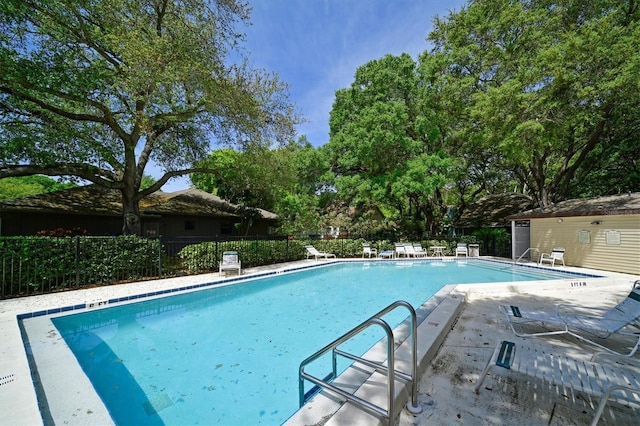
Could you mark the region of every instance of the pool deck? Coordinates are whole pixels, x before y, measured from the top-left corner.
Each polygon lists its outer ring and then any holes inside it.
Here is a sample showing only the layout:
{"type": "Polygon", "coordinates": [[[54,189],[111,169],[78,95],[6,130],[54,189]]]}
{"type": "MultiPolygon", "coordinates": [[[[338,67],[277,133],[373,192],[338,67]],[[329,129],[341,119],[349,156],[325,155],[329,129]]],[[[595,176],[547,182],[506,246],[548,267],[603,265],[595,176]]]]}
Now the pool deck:
{"type": "MultiPolygon", "coordinates": [[[[416,416],[403,409],[394,424],[402,426],[429,424],[473,425],[477,424],[498,425],[588,424],[593,414],[595,401],[581,394],[559,394],[558,389],[509,372],[495,370],[486,380],[478,395],[472,390],[497,341],[505,339],[560,351],[584,358],[594,352],[594,348],[565,337],[558,337],[521,339],[514,336],[497,310],[499,303],[517,303],[540,307],[563,303],[574,303],[579,305],[609,307],[620,301],[629,293],[633,281],[640,278],[629,275],[567,267],[555,267],[554,269],[603,275],[607,278],[582,278],[522,283],[457,285],[452,293],[464,299],[466,303],[432,353],[433,357],[419,381],[418,404],[423,410],[416,416]]],[[[101,287],[0,301],[0,390],[1,424],[34,425],[43,423],[17,316],[58,307],[102,302],[106,300],[219,281],[218,273],[101,287]]],[[[45,417],[47,422],[84,425],[89,424],[106,424],[110,421],[99,401],[86,396],[87,392],[74,396],[74,392],[68,392],[63,383],[55,393],[63,406],[45,417]]],[[[334,261],[304,261],[248,269],[243,272],[243,278],[334,261]]],[[[320,413],[320,420],[310,424],[371,424],[357,413],[329,418],[332,413],[320,413]]],[[[605,417],[602,424],[632,424],[639,414],[637,410],[614,412],[617,418],[605,417]]],[[[48,400],[50,406],[57,402],[48,400]]]]}
{"type": "MultiPolygon", "coordinates": [[[[420,380],[418,399],[424,411],[415,417],[404,408],[396,424],[401,426],[428,425],[586,425],[590,424],[600,398],[592,398],[587,394],[556,386],[501,368],[491,369],[477,395],[473,390],[498,341],[506,340],[548,350],[552,353],[569,354],[575,358],[588,360],[599,349],[565,335],[523,338],[516,337],[508,326],[503,314],[498,312],[497,306],[504,303],[547,309],[561,303],[583,306],[611,308],[628,295],[637,276],[602,273],[611,277],[600,279],[578,279],[587,286],[555,285],[551,282],[513,285],[460,285],[456,289],[466,293],[467,305],[458,320],[420,380]]],[[[632,409],[625,409],[611,412],[606,411],[598,425],[637,425],[640,412],[637,406],[632,409]]],[[[640,353],[633,358],[640,362],[640,353]]],[[[574,270],[578,268],[567,267],[561,269],[574,270]]]]}

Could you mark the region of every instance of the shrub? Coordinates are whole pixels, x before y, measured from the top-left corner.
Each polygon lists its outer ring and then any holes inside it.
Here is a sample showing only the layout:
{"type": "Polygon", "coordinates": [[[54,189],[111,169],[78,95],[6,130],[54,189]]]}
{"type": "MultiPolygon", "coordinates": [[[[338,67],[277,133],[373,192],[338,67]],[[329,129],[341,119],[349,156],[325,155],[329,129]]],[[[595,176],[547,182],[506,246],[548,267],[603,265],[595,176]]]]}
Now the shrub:
{"type": "Polygon", "coordinates": [[[304,242],[299,240],[248,240],[246,241],[220,241],[196,243],[184,247],[178,254],[183,268],[189,273],[196,273],[209,272],[218,270],[223,251],[238,251],[243,268],[283,262],[305,258],[304,242]]]}
{"type": "Polygon", "coordinates": [[[0,237],[0,259],[2,266],[2,295],[23,295],[89,285],[109,284],[124,280],[132,280],[158,275],[158,263],[159,241],[132,236],[102,237],[53,237],[38,236],[34,237],[0,237]]]}

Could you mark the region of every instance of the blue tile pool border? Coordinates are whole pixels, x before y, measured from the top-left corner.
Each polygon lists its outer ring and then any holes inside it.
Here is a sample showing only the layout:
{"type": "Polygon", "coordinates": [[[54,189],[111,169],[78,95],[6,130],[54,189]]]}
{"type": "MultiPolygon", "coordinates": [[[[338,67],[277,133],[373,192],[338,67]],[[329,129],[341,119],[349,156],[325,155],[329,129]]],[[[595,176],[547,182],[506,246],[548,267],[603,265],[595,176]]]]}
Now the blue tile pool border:
{"type": "MultiPolygon", "coordinates": [[[[387,262],[391,261],[396,262],[454,262],[467,260],[467,258],[449,258],[445,259],[441,258],[404,258],[400,259],[360,259],[331,261],[323,264],[306,265],[260,273],[248,276],[239,276],[214,282],[202,283],[132,295],[109,299],[107,305],[180,292],[219,286],[251,279],[262,278],[287,273],[330,266],[339,264],[360,262],[364,263],[377,262],[387,262]]],[[[60,313],[87,309],[88,305],[87,303],[78,304],[26,313],[18,314],[16,319],[20,320],[60,313]]],[[[555,272],[546,268],[542,268],[537,265],[515,264],[512,262],[494,259],[469,258],[477,261],[504,265],[515,266],[534,269],[540,271],[555,272]]],[[[556,272],[578,277],[597,278],[602,278],[603,276],[594,274],[571,271],[560,270],[556,272]]]]}
{"type": "MultiPolygon", "coordinates": [[[[186,291],[199,289],[203,289],[207,287],[213,288],[218,286],[225,285],[235,282],[245,281],[251,279],[261,278],[308,269],[324,267],[341,263],[347,263],[344,261],[331,261],[333,262],[315,265],[307,265],[260,273],[248,276],[238,276],[214,282],[210,282],[190,285],[138,294],[109,299],[108,298],[106,306],[115,303],[123,302],[186,291]]],[[[91,304],[83,303],[81,304],[71,305],[62,307],[54,308],[27,313],[17,314],[17,319],[20,320],[60,313],[86,309],[91,304]]]]}

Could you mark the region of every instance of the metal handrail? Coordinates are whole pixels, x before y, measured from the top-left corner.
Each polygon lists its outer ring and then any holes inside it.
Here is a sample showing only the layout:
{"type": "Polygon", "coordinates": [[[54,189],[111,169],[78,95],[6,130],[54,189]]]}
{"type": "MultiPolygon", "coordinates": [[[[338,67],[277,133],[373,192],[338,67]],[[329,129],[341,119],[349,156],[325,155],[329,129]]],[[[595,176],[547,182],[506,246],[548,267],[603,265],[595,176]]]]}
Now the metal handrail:
{"type": "Polygon", "coordinates": [[[397,375],[403,379],[412,381],[412,401],[406,405],[409,411],[416,414],[422,411],[417,402],[417,331],[416,312],[410,304],[404,301],[396,301],[381,311],[302,361],[299,370],[299,394],[300,408],[307,402],[307,397],[304,391],[304,379],[308,380],[320,387],[334,392],[351,401],[390,419],[393,414],[394,398],[395,393],[394,388],[395,376],[397,375]],[[327,382],[337,377],[337,355],[339,355],[374,368],[377,372],[386,372],[388,381],[387,390],[388,405],[387,410],[341,389],[327,382]],[[394,336],[389,324],[380,317],[400,306],[406,307],[410,312],[411,323],[412,375],[395,370],[394,336]],[[350,339],[372,325],[378,325],[385,331],[387,343],[387,366],[343,351],[337,348],[341,344],[350,339]],[[306,365],[324,355],[332,350],[332,373],[324,379],[320,379],[305,372],[304,369],[306,365]]]}
{"type": "Polygon", "coordinates": [[[519,258],[514,261],[514,264],[521,260],[526,254],[533,250],[539,252],[539,249],[537,248],[530,247],[521,254],[519,258]]]}

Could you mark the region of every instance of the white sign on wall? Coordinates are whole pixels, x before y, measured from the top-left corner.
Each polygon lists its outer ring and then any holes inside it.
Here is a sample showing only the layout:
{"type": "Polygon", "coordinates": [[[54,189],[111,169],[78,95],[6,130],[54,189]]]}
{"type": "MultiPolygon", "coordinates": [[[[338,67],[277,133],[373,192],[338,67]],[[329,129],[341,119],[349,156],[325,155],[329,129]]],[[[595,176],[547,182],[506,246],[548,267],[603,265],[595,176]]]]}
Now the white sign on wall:
{"type": "Polygon", "coordinates": [[[588,230],[582,230],[578,231],[578,239],[579,243],[584,244],[590,244],[590,231],[588,230]]]}
{"type": "Polygon", "coordinates": [[[606,244],[609,245],[620,245],[620,232],[615,230],[609,230],[607,231],[606,232],[606,244]]]}

